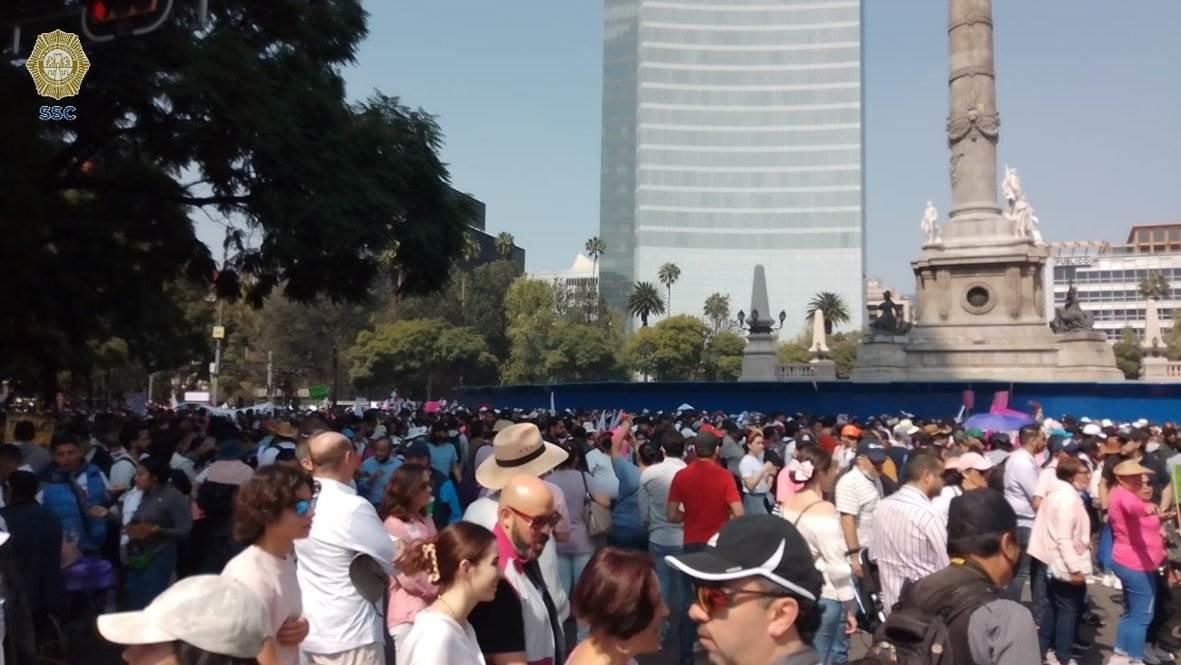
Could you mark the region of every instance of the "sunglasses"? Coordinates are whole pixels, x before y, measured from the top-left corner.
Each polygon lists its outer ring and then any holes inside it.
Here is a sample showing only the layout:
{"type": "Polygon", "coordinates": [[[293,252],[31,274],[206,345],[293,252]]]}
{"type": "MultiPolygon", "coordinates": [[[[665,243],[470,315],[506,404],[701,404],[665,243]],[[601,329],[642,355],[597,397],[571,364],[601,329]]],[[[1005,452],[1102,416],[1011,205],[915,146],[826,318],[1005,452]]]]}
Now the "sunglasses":
{"type": "Polygon", "coordinates": [[[292,506],[293,511],[299,516],[302,517],[306,516],[314,507],[314,500],[297,500],[292,506]]]}
{"type": "Polygon", "coordinates": [[[561,518],[560,514],[556,512],[535,516],[530,515],[510,506],[509,509],[530,527],[533,531],[541,531],[547,528],[552,528],[557,525],[561,518]]]}
{"type": "Polygon", "coordinates": [[[696,602],[711,619],[717,612],[731,607],[736,604],[735,600],[737,596],[744,594],[751,597],[762,597],[779,598],[790,597],[788,594],[739,589],[735,590],[728,590],[720,586],[698,585],[695,589],[696,602]]]}

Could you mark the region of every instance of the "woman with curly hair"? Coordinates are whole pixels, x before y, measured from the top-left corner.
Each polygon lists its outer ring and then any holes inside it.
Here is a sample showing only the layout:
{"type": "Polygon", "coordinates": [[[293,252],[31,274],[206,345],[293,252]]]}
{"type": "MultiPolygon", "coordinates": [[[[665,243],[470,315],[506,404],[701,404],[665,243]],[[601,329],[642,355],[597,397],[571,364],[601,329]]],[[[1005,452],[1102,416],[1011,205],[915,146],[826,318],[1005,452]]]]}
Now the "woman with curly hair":
{"type": "Polygon", "coordinates": [[[440,590],[432,603],[417,613],[412,628],[396,643],[397,665],[484,665],[484,660],[474,630],[466,619],[478,603],[493,601],[500,578],[496,539],[491,531],[473,523],[461,521],[447,526],[433,538],[412,542],[403,549],[395,564],[400,570],[413,575],[423,575],[440,590]]]}
{"type": "Polygon", "coordinates": [[[303,470],[273,465],[261,469],[239,489],[235,501],[233,528],[235,539],[249,546],[226,564],[222,576],[238,581],[258,595],[267,609],[268,633],[257,661],[261,665],[299,665],[298,645],[308,633],[308,621],[302,618],[302,603],[293,554],[294,540],[308,537],[314,513],[314,482],[303,470]]]}
{"type": "MultiPolygon", "coordinates": [[[[418,464],[405,464],[393,472],[388,483],[378,512],[388,533],[400,544],[427,540],[436,536],[436,525],[428,512],[433,496],[430,467],[418,464]]],[[[435,584],[430,582],[426,573],[408,574],[404,571],[389,578],[389,604],[387,614],[387,627],[397,646],[410,631],[415,616],[435,599],[437,591],[435,584]]]]}

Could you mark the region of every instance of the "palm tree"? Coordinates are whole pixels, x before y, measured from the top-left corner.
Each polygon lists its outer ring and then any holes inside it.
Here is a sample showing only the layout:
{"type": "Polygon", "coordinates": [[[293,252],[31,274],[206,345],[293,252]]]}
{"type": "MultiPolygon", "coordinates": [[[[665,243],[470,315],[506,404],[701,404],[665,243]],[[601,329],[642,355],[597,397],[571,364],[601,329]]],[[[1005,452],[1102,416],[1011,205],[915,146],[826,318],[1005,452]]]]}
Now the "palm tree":
{"type": "Polygon", "coordinates": [[[1169,296],[1172,290],[1169,281],[1160,272],[1152,271],[1139,282],[1138,289],[1139,294],[1143,299],[1159,300],[1169,296]]]}
{"type": "Polygon", "coordinates": [[[730,296],[714,292],[705,301],[703,310],[705,315],[713,324],[716,333],[725,321],[729,319],[730,313],[730,296]]]}
{"type": "Polygon", "coordinates": [[[666,287],[668,295],[667,302],[671,312],[671,288],[673,284],[677,282],[681,274],[681,269],[675,264],[670,262],[661,265],[658,271],[658,280],[666,287]]]}
{"type": "Polygon", "coordinates": [[[840,295],[832,292],[824,291],[815,295],[808,304],[807,317],[811,321],[814,312],[821,311],[824,317],[826,335],[831,335],[835,324],[846,323],[850,320],[847,307],[840,295]]]}
{"type": "Polygon", "coordinates": [[[644,328],[648,326],[648,319],[651,314],[663,314],[665,310],[665,302],[655,286],[649,282],[641,281],[634,284],[628,299],[628,311],[631,315],[640,317],[644,328]]]}
{"type": "Polygon", "coordinates": [[[597,267],[599,259],[606,249],[606,244],[597,235],[587,240],[585,244],[585,252],[592,260],[594,264],[594,274],[597,279],[598,274],[597,267]]]}
{"type": "Polygon", "coordinates": [[[514,248],[515,242],[514,236],[510,233],[506,232],[502,232],[498,234],[495,242],[497,254],[503,259],[510,259],[514,248]]]}

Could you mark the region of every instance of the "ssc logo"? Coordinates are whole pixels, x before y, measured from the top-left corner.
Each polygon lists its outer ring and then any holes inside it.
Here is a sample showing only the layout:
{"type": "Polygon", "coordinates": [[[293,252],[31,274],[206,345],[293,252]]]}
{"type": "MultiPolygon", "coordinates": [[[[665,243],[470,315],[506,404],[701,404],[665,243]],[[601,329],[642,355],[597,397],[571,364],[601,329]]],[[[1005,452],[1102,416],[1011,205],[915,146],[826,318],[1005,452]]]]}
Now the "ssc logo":
{"type": "Polygon", "coordinates": [[[32,76],[38,95],[58,100],[78,95],[84,77],[90,67],[90,63],[82,48],[79,36],[59,30],[54,31],[40,34],[37,38],[34,47],[27,60],[26,67],[32,76]]]}

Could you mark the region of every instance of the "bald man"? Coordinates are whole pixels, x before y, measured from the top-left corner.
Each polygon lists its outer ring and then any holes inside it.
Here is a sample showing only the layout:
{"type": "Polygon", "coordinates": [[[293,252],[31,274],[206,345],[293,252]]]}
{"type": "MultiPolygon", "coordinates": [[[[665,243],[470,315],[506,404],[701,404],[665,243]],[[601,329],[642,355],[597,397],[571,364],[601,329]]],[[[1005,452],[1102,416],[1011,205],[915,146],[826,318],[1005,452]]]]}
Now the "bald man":
{"type": "Polygon", "coordinates": [[[337,432],[323,432],[312,437],[307,445],[312,472],[319,489],[314,499],[316,515],[308,538],[296,541],[295,547],[299,562],[297,573],[305,616],[309,623],[309,633],[300,646],[311,665],[385,665],[383,621],[372,603],[362,597],[351,580],[349,572],[353,559],[366,554],[393,575],[394,542],[385,530],[372,504],[357,493],[350,483],[360,460],[349,440],[337,432]]]}
{"type": "Polygon", "coordinates": [[[547,589],[538,560],[560,517],[554,508],[554,495],[545,482],[534,475],[514,475],[500,492],[497,519],[493,531],[497,539],[502,576],[494,600],[478,605],[469,617],[486,660],[491,665],[538,665],[563,662],[565,657],[561,622],[555,604],[547,589]]]}

